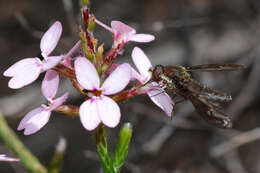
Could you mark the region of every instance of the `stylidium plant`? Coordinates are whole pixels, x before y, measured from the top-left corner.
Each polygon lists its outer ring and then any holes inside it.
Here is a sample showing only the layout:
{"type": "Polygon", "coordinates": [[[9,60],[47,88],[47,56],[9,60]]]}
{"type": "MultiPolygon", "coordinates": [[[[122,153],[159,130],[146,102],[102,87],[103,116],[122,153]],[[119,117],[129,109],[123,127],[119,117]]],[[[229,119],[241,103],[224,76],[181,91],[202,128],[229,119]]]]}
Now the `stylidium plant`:
{"type": "MultiPolygon", "coordinates": [[[[155,82],[151,82],[151,71],[152,65],[149,59],[140,48],[135,47],[132,52],[132,59],[138,70],[138,72],[127,63],[115,64],[114,62],[121,53],[126,43],[131,41],[136,42],[145,43],[153,41],[155,37],[149,34],[137,34],[135,29],[119,21],[111,21],[111,28],[97,20],[86,5],[87,1],[82,1],[84,5],[82,11],[84,29],[80,29],[80,40],[71,49],[67,54],[56,56],[50,55],[55,48],[61,36],[62,30],[62,24],[57,20],[45,33],[41,39],[40,46],[41,53],[43,60],[37,57],[24,59],[19,61],[10,67],[4,72],[4,76],[11,77],[8,85],[10,88],[17,89],[25,86],[35,81],[42,72],[46,72],[42,82],[41,91],[47,102],[29,112],[22,119],[18,127],[19,131],[24,130],[24,135],[30,135],[35,133],[44,127],[49,120],[52,112],[58,112],[67,115],[78,116],[83,126],[86,130],[94,132],[98,153],[105,173],[119,173],[122,166],[127,155],[129,145],[132,134],[132,127],[130,123],[125,124],[122,128],[118,137],[118,143],[113,157],[110,153],[106,141],[105,127],[114,128],[120,124],[121,112],[118,103],[139,95],[148,95],[152,101],[166,113],[166,115],[171,116],[173,109],[173,102],[170,98],[164,91],[162,85],[155,82]],[[58,89],[59,83],[59,75],[69,79],[72,85],[84,98],[84,102],[80,105],[65,104],[65,102],[68,98],[68,92],[55,99],[58,89]],[[102,44],[98,45],[98,41],[94,36],[93,30],[96,23],[113,33],[113,44],[110,50],[105,52],[102,44]],[[130,82],[130,80],[135,80],[135,82],[130,82]]],[[[25,157],[21,157],[22,163],[28,163],[25,157]]],[[[24,164],[29,170],[33,169],[30,164],[24,164]]],[[[0,160],[5,157],[5,155],[0,155],[0,160]]]]}

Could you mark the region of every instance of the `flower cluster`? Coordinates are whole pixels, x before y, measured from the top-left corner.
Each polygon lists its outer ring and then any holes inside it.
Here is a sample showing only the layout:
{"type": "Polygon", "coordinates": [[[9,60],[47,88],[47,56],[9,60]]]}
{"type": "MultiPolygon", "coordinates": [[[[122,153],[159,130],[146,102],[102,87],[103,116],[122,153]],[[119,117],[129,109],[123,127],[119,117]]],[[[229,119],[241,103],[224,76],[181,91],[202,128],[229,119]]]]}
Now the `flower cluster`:
{"type": "Polygon", "coordinates": [[[136,95],[147,94],[153,102],[165,112],[168,116],[172,115],[173,103],[169,96],[164,92],[162,86],[154,82],[150,82],[151,74],[149,71],[152,65],[149,59],[140,48],[135,47],[132,52],[132,59],[139,73],[127,63],[119,64],[114,64],[114,60],[118,54],[112,52],[121,52],[127,42],[133,41],[136,42],[149,42],[154,40],[154,36],[147,34],[136,34],[136,30],[125,24],[119,21],[111,21],[111,28],[95,19],[95,22],[113,33],[114,42],[111,48],[111,54],[108,53],[103,55],[102,47],[97,49],[97,43],[93,41],[93,34],[86,30],[81,39],[81,44],[78,42],[66,55],[50,56],[57,45],[62,33],[62,26],[59,21],[55,22],[45,33],[42,38],[40,44],[41,53],[43,60],[37,57],[24,59],[19,61],[10,67],[4,72],[4,76],[11,77],[9,83],[9,87],[15,89],[21,88],[32,83],[38,78],[41,73],[46,71],[45,77],[43,78],[41,90],[43,95],[47,100],[47,104],[38,107],[26,114],[18,126],[18,130],[24,130],[24,135],[29,135],[38,131],[49,121],[52,110],[66,114],[78,114],[83,127],[88,130],[92,130],[98,127],[101,123],[112,128],[117,126],[120,121],[121,115],[120,109],[117,103],[119,101],[126,100],[136,95]],[[55,96],[58,90],[59,80],[59,75],[70,78],[74,87],[84,96],[85,100],[79,107],[73,105],[65,104],[69,94],[68,92],[55,99],[55,96]],[[81,45],[83,50],[77,52],[77,56],[73,57],[71,55],[75,53],[81,45]],[[133,86],[129,86],[129,80],[137,80],[133,86]],[[94,45],[92,48],[86,45],[94,45]],[[84,45],[88,49],[83,49],[84,45]],[[128,85],[130,89],[125,89],[128,85]],[[114,58],[107,58],[112,56],[114,58]],[[88,44],[82,45],[87,42],[88,44]]]}
{"type": "Polygon", "coordinates": [[[44,59],[41,61],[38,57],[30,58],[26,58],[22,60],[19,61],[10,67],[4,72],[4,76],[8,77],[12,77],[8,84],[10,88],[16,89],[21,88],[33,82],[39,77],[40,73],[48,70],[54,67],[62,60],[63,56],[49,56],[50,54],[55,48],[60,38],[62,31],[62,27],[61,23],[57,21],[53,24],[43,36],[41,40],[40,46],[41,54],[44,59]]]}

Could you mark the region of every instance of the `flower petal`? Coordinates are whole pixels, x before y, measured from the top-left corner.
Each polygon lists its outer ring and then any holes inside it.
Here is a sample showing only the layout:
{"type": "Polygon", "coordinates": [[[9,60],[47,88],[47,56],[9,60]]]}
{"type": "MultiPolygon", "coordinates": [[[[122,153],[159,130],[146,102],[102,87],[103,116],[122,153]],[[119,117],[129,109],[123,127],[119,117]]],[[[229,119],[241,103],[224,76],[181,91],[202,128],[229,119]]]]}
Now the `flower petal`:
{"type": "Polygon", "coordinates": [[[137,80],[142,83],[145,83],[147,79],[145,79],[147,78],[143,76],[138,73],[135,69],[131,67],[131,80],[137,80]]]}
{"type": "Polygon", "coordinates": [[[172,114],[173,107],[174,103],[173,102],[166,92],[162,90],[156,89],[151,89],[153,90],[149,90],[147,93],[151,100],[166,113],[166,115],[170,117],[172,114]]]}
{"type": "Polygon", "coordinates": [[[92,130],[96,128],[99,124],[101,122],[100,118],[98,114],[97,108],[96,101],[95,99],[90,99],[81,104],[79,111],[79,114],[81,122],[85,129],[90,130],[92,130]]]}
{"type": "Polygon", "coordinates": [[[11,88],[16,89],[21,88],[33,82],[37,79],[41,72],[42,67],[36,64],[28,64],[26,67],[25,65],[23,69],[20,69],[19,74],[17,74],[9,81],[8,86],[11,88]]]}
{"type": "Polygon", "coordinates": [[[136,32],[136,30],[129,26],[119,21],[113,21],[112,20],[111,25],[112,30],[118,34],[135,34],[136,32]]]}
{"type": "Polygon", "coordinates": [[[72,68],[71,61],[71,57],[67,57],[67,58],[63,60],[63,63],[66,67],[71,68],[72,68]]]}
{"type": "Polygon", "coordinates": [[[52,99],[54,98],[57,92],[59,83],[59,76],[57,72],[53,70],[47,70],[47,71],[43,80],[42,83],[41,89],[44,96],[47,100],[52,99]]]}
{"type": "Polygon", "coordinates": [[[51,111],[52,111],[63,104],[66,100],[68,97],[69,93],[67,91],[65,94],[60,97],[56,98],[58,99],[53,100],[53,102],[48,110],[51,111]]]}
{"type": "Polygon", "coordinates": [[[141,75],[147,78],[147,80],[149,80],[151,76],[151,72],[150,74],[149,70],[152,66],[152,65],[149,59],[140,48],[136,47],[135,47],[132,52],[132,59],[137,68],[141,75]]]}
{"type": "Polygon", "coordinates": [[[25,135],[29,135],[34,133],[40,130],[48,121],[50,117],[51,112],[50,111],[46,111],[43,107],[38,107],[30,112],[26,115],[25,116],[20,123],[18,127],[18,131],[19,130],[25,129],[24,133],[25,135]]]}
{"type": "Polygon", "coordinates": [[[75,65],[75,69],[76,77],[81,86],[88,90],[90,90],[99,89],[100,85],[100,82],[98,74],[95,67],[94,66],[90,61],[83,57],[79,57],[75,60],[74,67],[75,65]]]}
{"type": "Polygon", "coordinates": [[[60,22],[58,21],[57,21],[46,31],[41,40],[40,47],[40,48],[42,52],[42,56],[45,58],[54,50],[60,38],[62,31],[62,26],[60,22]]]}
{"type": "Polygon", "coordinates": [[[153,41],[155,38],[153,35],[147,34],[136,34],[129,36],[128,40],[129,39],[131,41],[139,42],[143,42],[144,43],[153,41]]]}
{"type": "Polygon", "coordinates": [[[63,56],[52,56],[48,57],[44,62],[43,60],[43,68],[42,66],[43,71],[49,70],[50,69],[54,67],[59,64],[60,61],[62,60],[63,56]]]}
{"type": "MultiPolygon", "coordinates": [[[[131,79],[129,80],[135,80],[142,81],[147,80],[139,74],[136,70],[131,67],[131,79]]],[[[120,64],[115,64],[115,63],[111,65],[108,70],[105,71],[105,73],[108,77],[120,64]]]]}
{"type": "Polygon", "coordinates": [[[12,162],[16,162],[21,160],[18,158],[14,158],[8,157],[4,154],[0,154],[0,161],[12,162]]]}
{"type": "Polygon", "coordinates": [[[105,72],[105,73],[108,77],[120,64],[113,63],[105,72]]]}
{"type": "Polygon", "coordinates": [[[41,114],[36,116],[31,119],[29,124],[28,125],[25,129],[24,131],[24,135],[30,135],[35,133],[41,129],[42,127],[46,125],[49,120],[51,113],[50,111],[43,111],[41,114]]]}
{"type": "Polygon", "coordinates": [[[17,62],[11,66],[5,71],[3,75],[7,77],[12,77],[19,74],[24,68],[30,68],[30,66],[35,66],[33,65],[37,64],[39,59],[37,58],[26,58],[24,59],[23,59],[17,62]]]}
{"type": "Polygon", "coordinates": [[[120,120],[121,115],[119,106],[118,105],[115,101],[110,98],[106,96],[101,96],[99,100],[97,100],[97,107],[99,115],[100,118],[105,125],[109,127],[113,127],[117,126],[120,120]]]}
{"type": "Polygon", "coordinates": [[[34,116],[41,113],[44,109],[45,108],[39,107],[35,109],[34,109],[25,115],[23,119],[21,121],[17,129],[19,131],[25,128],[26,128],[28,121],[34,116]]]}
{"type": "Polygon", "coordinates": [[[103,94],[108,95],[114,94],[119,92],[125,88],[129,82],[131,77],[131,68],[129,64],[125,63],[123,64],[118,66],[109,76],[104,82],[101,88],[103,90],[103,94]]]}

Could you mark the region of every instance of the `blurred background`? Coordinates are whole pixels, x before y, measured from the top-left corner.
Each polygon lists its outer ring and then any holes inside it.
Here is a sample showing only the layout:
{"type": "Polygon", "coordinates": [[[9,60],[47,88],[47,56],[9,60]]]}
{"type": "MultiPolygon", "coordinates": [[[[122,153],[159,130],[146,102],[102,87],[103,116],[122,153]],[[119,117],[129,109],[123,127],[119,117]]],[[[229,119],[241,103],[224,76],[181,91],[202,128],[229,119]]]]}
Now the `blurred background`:
{"type": "MultiPolygon", "coordinates": [[[[212,63],[232,63],[246,65],[246,70],[234,72],[193,73],[193,77],[210,87],[229,93],[233,96],[233,102],[224,105],[225,111],[233,120],[233,129],[221,129],[208,125],[195,111],[194,107],[187,100],[174,106],[174,118],[170,119],[145,96],[139,96],[120,104],[122,115],[122,121],[116,129],[107,129],[110,146],[115,146],[118,132],[124,122],[132,122],[134,131],[127,162],[121,172],[126,173],[140,173],[144,172],[169,173],[253,173],[260,172],[260,127],[259,105],[260,67],[260,1],[256,0],[147,0],[97,0],[90,2],[91,11],[101,21],[109,25],[112,20],[120,20],[134,27],[140,33],[148,33],[156,35],[156,40],[151,43],[141,44],[127,43],[124,54],[118,57],[119,62],[131,61],[131,51],[134,46],[140,46],[151,59],[153,64],[172,65],[194,65],[212,63]]],[[[102,172],[97,157],[93,133],[84,130],[79,119],[53,113],[49,122],[44,128],[34,135],[26,136],[16,130],[20,120],[27,112],[45,102],[40,90],[40,80],[28,86],[18,90],[8,89],[7,84],[9,79],[0,75],[0,110],[5,116],[9,124],[28,148],[38,157],[43,164],[47,165],[51,159],[56,145],[60,137],[64,137],[67,141],[68,146],[64,163],[62,173],[102,172]]],[[[53,55],[65,53],[76,43],[78,27],[81,22],[80,13],[80,0],[10,0],[8,1],[0,1],[0,56],[1,60],[0,69],[1,74],[12,64],[23,58],[40,56],[39,42],[42,34],[56,20],[62,21],[63,27],[62,39],[59,43],[53,55]]],[[[74,91],[69,81],[64,79],[60,86],[59,96],[66,91],[71,91],[69,102],[76,105],[80,105],[84,99],[74,91]]],[[[99,43],[105,42],[105,51],[110,48],[112,41],[112,34],[96,25],[95,36],[99,39],[99,43]]],[[[24,173],[27,171],[18,163],[0,163],[0,173],[24,173]]],[[[11,152],[0,142],[0,152],[13,156],[11,152]]]]}

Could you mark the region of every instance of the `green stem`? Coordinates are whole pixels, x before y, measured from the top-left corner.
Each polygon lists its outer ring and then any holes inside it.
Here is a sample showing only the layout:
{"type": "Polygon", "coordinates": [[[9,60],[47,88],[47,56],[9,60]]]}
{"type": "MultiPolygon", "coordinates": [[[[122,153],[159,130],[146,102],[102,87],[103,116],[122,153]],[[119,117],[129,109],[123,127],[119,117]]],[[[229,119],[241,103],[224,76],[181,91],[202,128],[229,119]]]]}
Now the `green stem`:
{"type": "Polygon", "coordinates": [[[95,138],[97,147],[97,151],[103,168],[105,173],[116,173],[114,168],[113,165],[113,161],[109,152],[109,151],[106,138],[106,133],[104,128],[101,124],[95,131],[95,138]]]}
{"type": "Polygon", "coordinates": [[[21,162],[21,163],[29,172],[36,173],[47,173],[47,170],[32,153],[28,150],[27,149],[19,139],[9,127],[6,121],[1,113],[0,114],[0,140],[2,140],[8,148],[14,152],[16,156],[20,158],[21,162]]]}

